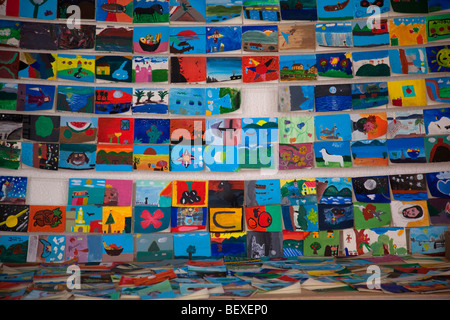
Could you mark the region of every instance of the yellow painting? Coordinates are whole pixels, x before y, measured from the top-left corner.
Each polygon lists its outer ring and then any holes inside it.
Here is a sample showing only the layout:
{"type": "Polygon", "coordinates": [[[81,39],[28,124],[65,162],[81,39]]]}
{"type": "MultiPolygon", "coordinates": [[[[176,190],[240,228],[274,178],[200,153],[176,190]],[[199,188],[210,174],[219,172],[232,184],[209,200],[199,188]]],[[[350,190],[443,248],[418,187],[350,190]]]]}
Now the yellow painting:
{"type": "Polygon", "coordinates": [[[389,20],[389,32],[390,42],[391,46],[419,45],[427,43],[427,37],[426,26],[424,17],[409,17],[407,18],[397,18],[389,20]]]}
{"type": "Polygon", "coordinates": [[[392,106],[397,107],[408,107],[425,106],[427,105],[426,94],[426,87],[424,79],[410,79],[412,80],[389,81],[388,84],[388,90],[392,106]]]}
{"type": "Polygon", "coordinates": [[[95,82],[95,56],[91,56],[87,55],[86,56],[66,54],[62,54],[57,56],[57,77],[60,79],[76,81],[89,82],[95,82]]]}
{"type": "Polygon", "coordinates": [[[103,227],[103,233],[107,233],[109,234],[114,233],[118,234],[125,233],[131,233],[132,217],[132,207],[128,206],[104,206],[103,209],[102,221],[103,227]]]}
{"type": "Polygon", "coordinates": [[[210,232],[229,232],[242,231],[243,219],[243,213],[242,208],[209,208],[209,217],[210,223],[209,228],[210,232]]]}

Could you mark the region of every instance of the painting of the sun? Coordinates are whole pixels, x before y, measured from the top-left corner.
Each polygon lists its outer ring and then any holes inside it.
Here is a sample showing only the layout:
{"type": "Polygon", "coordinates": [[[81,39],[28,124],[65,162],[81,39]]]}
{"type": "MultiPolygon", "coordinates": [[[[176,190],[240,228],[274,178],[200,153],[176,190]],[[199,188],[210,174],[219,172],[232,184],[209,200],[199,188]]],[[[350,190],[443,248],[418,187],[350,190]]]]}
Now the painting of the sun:
{"type": "Polygon", "coordinates": [[[428,62],[430,72],[450,72],[450,48],[446,45],[442,46],[426,47],[426,51],[428,62]]]}

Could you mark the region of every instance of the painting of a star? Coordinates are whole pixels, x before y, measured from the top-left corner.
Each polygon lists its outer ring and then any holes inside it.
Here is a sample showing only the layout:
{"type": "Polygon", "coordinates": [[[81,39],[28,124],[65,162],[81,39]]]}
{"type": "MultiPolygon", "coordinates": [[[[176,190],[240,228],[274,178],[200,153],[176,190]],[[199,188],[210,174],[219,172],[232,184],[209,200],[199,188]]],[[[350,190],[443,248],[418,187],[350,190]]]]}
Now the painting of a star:
{"type": "Polygon", "coordinates": [[[242,62],[243,70],[243,82],[247,83],[256,82],[260,82],[278,80],[279,78],[279,57],[275,56],[251,56],[253,57],[243,58],[243,64],[242,62]]]}

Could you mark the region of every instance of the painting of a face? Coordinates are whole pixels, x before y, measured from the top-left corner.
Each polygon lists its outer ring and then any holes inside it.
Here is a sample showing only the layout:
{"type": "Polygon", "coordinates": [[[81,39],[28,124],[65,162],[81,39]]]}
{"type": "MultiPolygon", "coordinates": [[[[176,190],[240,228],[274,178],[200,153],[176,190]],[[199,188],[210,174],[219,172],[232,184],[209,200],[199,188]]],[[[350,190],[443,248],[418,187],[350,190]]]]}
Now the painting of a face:
{"type": "Polygon", "coordinates": [[[450,49],[446,47],[443,48],[437,52],[436,56],[436,60],[438,64],[444,67],[450,67],[450,49]]]}
{"type": "Polygon", "coordinates": [[[417,205],[416,205],[402,210],[402,213],[405,218],[410,218],[412,219],[421,217],[423,215],[423,211],[421,207],[417,205]]]}
{"type": "Polygon", "coordinates": [[[106,187],[104,197],[104,204],[113,205],[117,205],[118,203],[118,190],[112,187],[106,187]]]}

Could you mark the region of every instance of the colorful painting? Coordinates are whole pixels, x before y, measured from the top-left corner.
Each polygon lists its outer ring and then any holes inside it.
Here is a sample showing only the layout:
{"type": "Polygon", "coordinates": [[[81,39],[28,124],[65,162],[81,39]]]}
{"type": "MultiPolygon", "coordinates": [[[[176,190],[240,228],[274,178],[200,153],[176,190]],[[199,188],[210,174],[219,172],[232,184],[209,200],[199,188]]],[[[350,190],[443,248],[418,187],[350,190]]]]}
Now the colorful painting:
{"type": "Polygon", "coordinates": [[[174,246],[174,257],[178,259],[179,258],[192,260],[193,259],[205,259],[211,257],[211,247],[210,232],[191,232],[189,233],[179,233],[173,234],[174,246]]]}
{"type": "Polygon", "coordinates": [[[169,22],[169,0],[133,0],[133,23],[165,23],[169,22]]]}
{"type": "Polygon", "coordinates": [[[168,82],[168,57],[162,57],[153,56],[155,57],[133,56],[133,79],[135,83],[163,82],[168,82]]]}
{"type": "Polygon", "coordinates": [[[208,195],[208,204],[209,208],[235,208],[242,207],[244,203],[244,181],[234,180],[210,180],[208,184],[209,188],[208,195]]]}
{"type": "Polygon", "coordinates": [[[169,38],[170,46],[170,53],[177,54],[206,54],[206,27],[180,27],[176,26],[171,28],[170,29],[170,34],[169,38]]]}
{"type": "Polygon", "coordinates": [[[6,263],[26,263],[27,261],[28,244],[29,240],[29,236],[9,235],[0,235],[0,248],[3,248],[0,252],[0,261],[6,263]]]}
{"type": "Polygon", "coordinates": [[[26,2],[21,0],[19,7],[19,16],[23,18],[29,18],[51,20],[55,20],[57,15],[57,0],[52,0],[43,2],[34,0],[26,2]]]}
{"type": "Polygon", "coordinates": [[[445,233],[449,228],[446,226],[430,226],[428,227],[414,227],[410,229],[410,235],[411,251],[412,253],[427,254],[439,254],[443,255],[445,251],[445,233]]]}
{"type": "Polygon", "coordinates": [[[279,125],[278,129],[279,135],[279,142],[286,144],[303,143],[314,142],[314,116],[292,116],[290,117],[278,117],[279,125]]]}
{"type": "Polygon", "coordinates": [[[98,117],[98,129],[97,137],[98,143],[130,144],[133,144],[134,140],[134,118],[114,118],[98,117]]]}
{"type": "Polygon", "coordinates": [[[369,113],[351,114],[350,116],[352,124],[352,141],[365,140],[379,138],[385,138],[387,130],[387,116],[385,112],[380,112],[376,113],[369,113]]]}
{"type": "Polygon", "coordinates": [[[169,94],[169,90],[162,88],[149,89],[145,88],[133,88],[133,98],[132,113],[135,114],[145,113],[164,114],[168,113],[169,94]]]}
{"type": "Polygon", "coordinates": [[[424,140],[425,147],[426,157],[428,163],[443,162],[450,162],[450,140],[448,135],[440,135],[442,136],[426,137],[424,140]]]}
{"type": "Polygon", "coordinates": [[[240,172],[239,154],[238,146],[232,145],[206,145],[204,149],[204,156],[206,168],[208,171],[215,172],[240,172]]]}
{"type": "Polygon", "coordinates": [[[449,179],[450,181],[450,171],[442,171],[438,172],[434,172],[426,173],[427,185],[430,193],[433,197],[442,198],[450,198],[450,190],[449,188],[450,184],[449,179]]]}
{"type": "Polygon", "coordinates": [[[351,155],[350,146],[350,141],[320,141],[314,143],[314,150],[316,165],[318,167],[335,167],[339,168],[352,167],[351,155]]]}
{"type": "Polygon", "coordinates": [[[352,106],[353,110],[365,109],[383,106],[387,105],[389,103],[388,88],[387,82],[378,82],[374,83],[357,83],[351,84],[352,96],[352,106]]]}
{"type": "Polygon", "coordinates": [[[164,234],[136,234],[136,261],[154,261],[169,260],[173,258],[173,235],[169,233],[164,234]]]}
{"type": "Polygon", "coordinates": [[[242,231],[243,229],[242,225],[243,219],[243,212],[242,208],[209,208],[209,231],[214,233],[235,232],[242,231]]]}
{"type": "Polygon", "coordinates": [[[296,111],[314,111],[315,87],[311,85],[307,86],[298,86],[295,85],[291,86],[279,86],[279,111],[283,112],[296,111]]]}
{"type": "Polygon", "coordinates": [[[242,118],[242,136],[243,144],[248,145],[254,145],[265,144],[278,141],[278,118],[260,118],[242,118]]]}
{"type": "Polygon", "coordinates": [[[253,207],[267,205],[275,205],[281,203],[280,192],[280,179],[263,179],[259,180],[245,180],[245,205],[248,207],[253,207]]]}
{"type": "Polygon", "coordinates": [[[242,7],[242,0],[206,0],[206,23],[228,22],[233,19],[241,17],[242,7]]]}
{"type": "Polygon", "coordinates": [[[316,112],[340,111],[347,110],[351,109],[352,105],[352,90],[351,84],[334,84],[332,85],[319,85],[315,86],[315,106],[316,112]]]}
{"type": "Polygon", "coordinates": [[[427,135],[439,135],[446,134],[450,133],[450,108],[439,108],[435,109],[423,109],[423,119],[425,123],[425,129],[427,135]]]}
{"type": "Polygon", "coordinates": [[[245,218],[246,224],[248,229],[252,231],[275,232],[279,232],[282,230],[281,207],[280,205],[266,205],[257,207],[245,206],[245,218]]]}
{"type": "Polygon", "coordinates": [[[292,232],[284,230],[283,231],[283,256],[286,257],[293,257],[302,256],[303,254],[303,241],[305,234],[304,232],[292,232]]]}
{"type": "Polygon", "coordinates": [[[389,177],[387,176],[376,176],[372,177],[352,177],[352,183],[353,189],[356,201],[362,202],[379,203],[388,203],[392,200],[390,198],[389,177]]]}
{"type": "Polygon", "coordinates": [[[401,49],[393,49],[389,50],[389,60],[391,64],[391,69],[393,73],[398,74],[425,74],[428,72],[427,67],[426,53],[424,48],[403,48],[401,49]]]}
{"type": "Polygon", "coordinates": [[[170,163],[169,149],[169,145],[139,145],[135,144],[133,147],[133,169],[136,170],[161,171],[169,171],[170,163]]]}
{"type": "Polygon", "coordinates": [[[280,69],[280,81],[291,81],[308,80],[310,81],[317,80],[317,76],[316,57],[313,53],[308,55],[281,55],[279,59],[280,69]]]}
{"type": "Polygon", "coordinates": [[[224,259],[236,257],[241,258],[247,257],[247,234],[244,230],[243,232],[231,232],[215,233],[211,234],[211,253],[212,257],[223,257],[224,259]]]}
{"type": "Polygon", "coordinates": [[[171,232],[186,232],[202,230],[206,230],[207,218],[207,213],[208,209],[205,207],[176,207],[172,206],[170,220],[171,232]]]}
{"type": "Polygon", "coordinates": [[[97,144],[96,171],[132,171],[133,161],[133,145],[117,145],[97,144]]]}
{"type": "Polygon", "coordinates": [[[14,83],[0,83],[0,109],[5,110],[16,110],[17,106],[18,94],[18,84],[14,83]]]}
{"type": "Polygon", "coordinates": [[[206,53],[211,53],[236,52],[240,52],[242,44],[242,28],[239,26],[206,26],[206,53]]]}
{"type": "Polygon", "coordinates": [[[339,47],[353,47],[352,28],[352,22],[345,22],[343,23],[317,23],[315,26],[315,38],[317,46],[322,47],[332,47],[330,48],[339,47]]]}
{"type": "Polygon", "coordinates": [[[44,206],[32,205],[29,209],[29,213],[28,232],[44,232],[61,233],[65,231],[66,207],[64,206],[44,206]]]}
{"type": "Polygon", "coordinates": [[[247,231],[247,258],[258,259],[265,257],[272,258],[283,258],[283,237],[282,232],[269,232],[251,231],[247,231]]]}
{"type": "Polygon", "coordinates": [[[337,114],[335,115],[323,115],[315,116],[314,119],[316,138],[319,141],[351,141],[351,122],[349,114],[337,114]]]}
{"type": "Polygon", "coordinates": [[[243,79],[244,83],[262,82],[269,81],[274,81],[279,79],[279,56],[252,56],[250,57],[242,57],[243,79]]]}
{"type": "MultiPolygon", "coordinates": [[[[0,46],[5,47],[19,48],[20,38],[20,32],[21,22],[17,21],[12,21],[4,20],[0,22],[0,30],[2,34],[0,37],[1,42],[0,46]]],[[[0,8],[0,15],[1,13],[1,6],[0,8]]]]}
{"type": "Polygon", "coordinates": [[[427,200],[428,198],[427,188],[426,181],[426,176],[423,174],[398,174],[394,175],[389,176],[391,188],[394,200],[402,200],[406,201],[417,200],[427,200]]]}
{"type": "Polygon", "coordinates": [[[172,206],[181,207],[207,207],[208,201],[208,181],[183,181],[177,180],[172,182],[172,206]]]}
{"type": "Polygon", "coordinates": [[[281,190],[281,205],[298,205],[313,204],[317,203],[317,196],[316,183],[315,179],[311,178],[307,178],[303,179],[284,179],[280,180],[281,190]]]}
{"type": "Polygon", "coordinates": [[[30,167],[41,169],[50,170],[58,170],[59,154],[59,144],[51,143],[24,142],[23,142],[22,141],[21,159],[22,163],[30,167]]]}
{"type": "Polygon", "coordinates": [[[396,227],[406,227],[429,226],[429,220],[427,202],[418,200],[414,201],[400,201],[396,200],[391,202],[392,225],[396,227]]]}
{"type": "Polygon", "coordinates": [[[262,26],[256,25],[246,25],[242,27],[242,47],[244,51],[249,52],[278,52],[278,25],[266,25],[262,26]]]}
{"type": "Polygon", "coordinates": [[[389,95],[392,106],[397,107],[406,107],[427,106],[426,97],[425,79],[410,79],[406,80],[388,81],[388,87],[389,95]]]}
{"type": "Polygon", "coordinates": [[[22,139],[23,119],[23,114],[0,114],[0,123],[2,128],[0,131],[0,140],[11,141],[19,141],[22,139]]]}
{"type": "Polygon", "coordinates": [[[168,144],[170,141],[170,119],[160,119],[134,118],[134,144],[168,144]]]}
{"type": "Polygon", "coordinates": [[[59,169],[84,170],[95,169],[96,153],[96,145],[92,144],[68,144],[60,143],[59,158],[59,169]]]}
{"type": "MultiPolygon", "coordinates": [[[[91,50],[95,48],[96,25],[73,25],[61,24],[60,26],[59,24],[58,47],[59,50],[77,50],[81,49],[86,50],[91,50]]],[[[87,12],[81,11],[81,16],[87,12]]],[[[79,0],[87,4],[88,2],[83,0],[79,0]]],[[[87,10],[88,14],[92,12],[91,10],[87,10]]],[[[75,0],[67,0],[72,2],[75,0]]]]}
{"type": "Polygon", "coordinates": [[[172,202],[172,181],[146,180],[136,180],[136,205],[142,205],[156,207],[170,207],[172,202]]]}
{"type": "Polygon", "coordinates": [[[358,202],[353,203],[354,213],[354,228],[358,230],[363,229],[371,229],[390,226],[391,220],[391,212],[389,203],[376,203],[358,202]]]}
{"type": "Polygon", "coordinates": [[[390,57],[389,50],[384,50],[380,51],[354,52],[352,53],[354,76],[361,77],[386,77],[390,76],[391,72],[390,65],[390,57]]]}
{"type": "Polygon", "coordinates": [[[17,99],[17,103],[16,107],[18,111],[37,111],[52,110],[54,105],[56,87],[52,85],[27,84],[21,83],[18,84],[17,99]]]}
{"type": "Polygon", "coordinates": [[[374,139],[370,140],[351,141],[351,149],[354,166],[388,166],[388,145],[385,139],[374,139]]]}
{"type": "Polygon", "coordinates": [[[65,254],[67,259],[77,259],[80,263],[97,262],[101,262],[103,246],[102,245],[102,235],[69,235],[65,238],[67,243],[65,254]]]}
{"type": "Polygon", "coordinates": [[[306,204],[302,205],[296,205],[282,206],[282,214],[284,226],[285,230],[297,232],[306,231],[318,231],[318,215],[317,204],[306,204]]]}
{"type": "Polygon", "coordinates": [[[317,8],[318,20],[349,20],[353,19],[353,8],[352,1],[349,0],[341,2],[333,0],[324,0],[317,4],[317,8]]]}
{"type": "Polygon", "coordinates": [[[424,142],[424,140],[421,136],[416,138],[409,138],[387,139],[387,145],[389,153],[389,159],[392,164],[405,163],[426,163],[426,156],[424,142]]]}
{"type": "Polygon", "coordinates": [[[66,244],[66,236],[61,234],[57,235],[32,235],[29,237],[27,262],[60,262],[64,261],[66,244]]]}
{"type": "MultiPolygon", "coordinates": [[[[19,78],[39,79],[48,80],[55,80],[57,75],[57,55],[49,53],[40,53],[20,52],[20,63],[18,73],[19,78]]],[[[11,68],[13,68],[14,64],[11,64],[11,68]]],[[[2,55],[5,59],[7,57],[2,55]]]]}
{"type": "Polygon", "coordinates": [[[95,92],[95,114],[117,114],[124,113],[128,112],[131,108],[133,97],[133,88],[113,87],[96,87],[95,92]]]}
{"type": "Polygon", "coordinates": [[[283,51],[296,50],[315,50],[315,25],[298,25],[280,24],[278,27],[278,49],[281,53],[283,51]]]}
{"type": "Polygon", "coordinates": [[[133,0],[118,0],[113,2],[109,0],[97,0],[96,11],[96,20],[99,21],[116,22],[129,23],[133,22],[133,0]]]}
{"type": "Polygon", "coordinates": [[[344,53],[322,53],[316,55],[317,63],[318,75],[322,77],[343,78],[353,78],[352,67],[352,52],[346,52],[344,53]]]}
{"type": "Polygon", "coordinates": [[[25,204],[27,192],[27,187],[28,179],[27,177],[13,176],[0,176],[0,185],[1,183],[0,192],[0,204],[25,204]]]}
{"type": "Polygon", "coordinates": [[[206,124],[205,138],[206,144],[210,146],[213,145],[225,146],[230,145],[240,145],[242,140],[241,123],[241,119],[206,119],[205,126],[206,124]]]}
{"type": "Polygon", "coordinates": [[[124,83],[132,83],[132,66],[133,64],[131,56],[102,56],[96,55],[96,72],[95,74],[97,83],[109,83],[113,82],[124,83]]]}
{"type": "Polygon", "coordinates": [[[244,0],[242,4],[243,4],[244,19],[254,20],[271,21],[280,21],[280,9],[279,0],[244,0]]]}
{"type": "Polygon", "coordinates": [[[131,27],[100,26],[96,26],[95,51],[121,52],[126,53],[133,53],[133,28],[131,27]]]}
{"type": "Polygon", "coordinates": [[[304,243],[304,248],[303,250],[304,256],[309,256],[316,257],[314,256],[323,257],[327,257],[338,256],[339,252],[339,230],[329,230],[323,231],[310,232],[305,236],[304,243]]]}
{"type": "Polygon", "coordinates": [[[279,144],[279,163],[278,170],[290,170],[310,168],[314,168],[314,156],[313,143],[297,143],[293,144],[279,144]]]}
{"type": "Polygon", "coordinates": [[[206,83],[227,82],[238,83],[242,81],[242,57],[207,57],[207,76],[206,83]]]}
{"type": "MultiPolygon", "coordinates": [[[[450,72],[450,63],[448,62],[448,58],[450,54],[450,50],[446,44],[445,46],[441,46],[427,47],[426,50],[429,72],[433,73],[446,72],[450,72]]],[[[20,76],[20,71],[19,74],[20,76]]]]}
{"type": "Polygon", "coordinates": [[[5,232],[28,232],[29,212],[29,205],[9,204],[0,204],[0,231],[5,232]]]}
{"type": "Polygon", "coordinates": [[[171,118],[170,121],[170,143],[174,145],[175,144],[185,144],[190,143],[193,145],[204,145],[205,123],[205,119],[197,119],[187,118],[179,119],[171,118]]]}
{"type": "Polygon", "coordinates": [[[448,15],[435,15],[426,17],[427,31],[427,38],[428,42],[434,41],[438,41],[444,39],[446,39],[450,37],[448,26],[449,26],[448,15]]]}
{"type": "Polygon", "coordinates": [[[426,30],[425,17],[407,17],[403,18],[397,18],[389,19],[389,27],[390,45],[393,46],[418,45],[422,45],[427,43],[427,37],[426,30]]]}
{"type": "Polygon", "coordinates": [[[364,20],[358,21],[352,21],[352,31],[353,45],[356,47],[372,47],[390,45],[390,36],[388,28],[388,24],[387,19],[380,19],[379,23],[373,23],[373,21],[369,19],[368,21],[364,20]]]}
{"type": "Polygon", "coordinates": [[[57,91],[56,106],[56,110],[62,112],[66,111],[69,112],[94,113],[95,88],[93,87],[70,86],[58,85],[57,91]]]}
{"type": "Polygon", "coordinates": [[[387,136],[389,139],[400,138],[404,138],[424,136],[425,135],[424,116],[422,110],[416,110],[412,111],[406,111],[388,112],[387,115],[388,126],[387,129],[387,136]]]}
{"type": "Polygon", "coordinates": [[[134,259],[133,249],[134,251],[133,234],[103,234],[102,237],[103,248],[102,253],[102,262],[132,262],[134,259]]]}
{"type": "Polygon", "coordinates": [[[169,26],[147,27],[135,26],[133,29],[133,51],[136,53],[154,54],[155,53],[164,53],[168,52],[169,44],[169,26]]]}
{"type": "Polygon", "coordinates": [[[344,241],[344,250],[346,256],[353,256],[362,255],[370,252],[374,256],[397,255],[401,256],[407,254],[407,242],[405,228],[374,228],[372,229],[363,229],[359,230],[353,229],[347,229],[343,231],[344,241]]]}
{"type": "Polygon", "coordinates": [[[84,179],[70,178],[69,181],[68,196],[68,200],[67,204],[70,206],[87,205],[103,205],[104,201],[105,191],[105,179],[84,179]]]}
{"type": "Polygon", "coordinates": [[[107,206],[104,206],[102,212],[102,223],[103,233],[114,234],[119,233],[117,234],[126,233],[131,233],[132,207],[107,206]]]}
{"type": "Polygon", "coordinates": [[[175,145],[170,145],[170,171],[203,171],[205,168],[205,163],[203,154],[204,152],[204,145],[192,145],[179,144],[175,145]]]}
{"type": "Polygon", "coordinates": [[[313,21],[317,20],[317,0],[280,0],[280,12],[282,20],[300,20],[313,21]]]}
{"type": "Polygon", "coordinates": [[[229,113],[234,112],[239,110],[241,106],[241,88],[223,87],[219,88],[206,88],[206,115],[216,115],[229,113]]]}
{"type": "Polygon", "coordinates": [[[316,177],[316,186],[318,203],[329,204],[352,204],[352,189],[351,178],[347,177],[316,177]]]}
{"type": "Polygon", "coordinates": [[[102,224],[103,210],[102,206],[87,205],[71,206],[70,205],[66,207],[66,232],[85,233],[103,233],[102,224]]]}
{"type": "Polygon", "coordinates": [[[60,130],[59,141],[62,143],[80,143],[95,142],[96,140],[98,128],[98,117],[83,117],[61,116],[60,119],[60,130]]]}
{"type": "Polygon", "coordinates": [[[206,22],[206,4],[205,0],[169,0],[170,9],[170,13],[169,22],[175,22],[206,22]]]}
{"type": "Polygon", "coordinates": [[[190,57],[184,56],[182,57],[171,57],[170,61],[171,83],[201,83],[206,82],[206,57],[190,57]]]}

